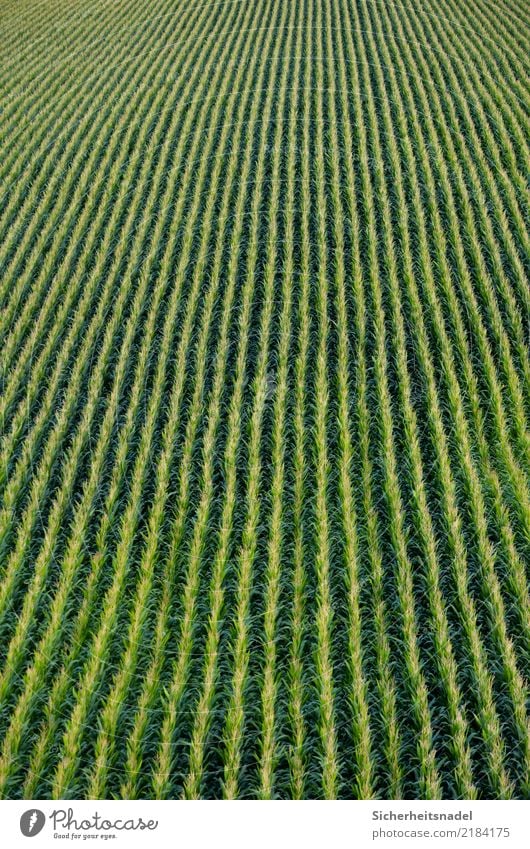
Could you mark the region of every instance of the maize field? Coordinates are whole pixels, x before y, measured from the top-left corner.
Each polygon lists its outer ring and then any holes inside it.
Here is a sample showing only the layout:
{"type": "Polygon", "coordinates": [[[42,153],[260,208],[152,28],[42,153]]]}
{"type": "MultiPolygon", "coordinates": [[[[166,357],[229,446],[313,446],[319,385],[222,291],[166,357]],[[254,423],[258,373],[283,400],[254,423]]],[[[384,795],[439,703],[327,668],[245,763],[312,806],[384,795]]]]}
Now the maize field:
{"type": "Polygon", "coordinates": [[[521,0],[0,0],[0,797],[36,799],[314,799],[521,799],[530,797],[530,192],[530,6],[521,0]]]}

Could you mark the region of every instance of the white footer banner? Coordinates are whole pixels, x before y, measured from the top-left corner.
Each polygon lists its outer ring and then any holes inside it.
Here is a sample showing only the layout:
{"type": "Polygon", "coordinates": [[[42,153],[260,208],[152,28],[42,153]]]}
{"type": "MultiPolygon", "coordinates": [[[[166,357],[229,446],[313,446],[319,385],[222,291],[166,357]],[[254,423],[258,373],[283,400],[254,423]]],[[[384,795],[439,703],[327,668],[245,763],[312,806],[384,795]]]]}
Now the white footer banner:
{"type": "Polygon", "coordinates": [[[178,847],[200,849],[324,849],[331,847],[358,849],[395,846],[410,849],[501,847],[508,849],[530,849],[530,802],[519,801],[443,802],[405,801],[396,802],[362,801],[269,801],[86,801],[10,800],[0,802],[0,847],[8,849],[21,846],[33,848],[81,845],[110,846],[119,849],[130,847],[178,847]]]}

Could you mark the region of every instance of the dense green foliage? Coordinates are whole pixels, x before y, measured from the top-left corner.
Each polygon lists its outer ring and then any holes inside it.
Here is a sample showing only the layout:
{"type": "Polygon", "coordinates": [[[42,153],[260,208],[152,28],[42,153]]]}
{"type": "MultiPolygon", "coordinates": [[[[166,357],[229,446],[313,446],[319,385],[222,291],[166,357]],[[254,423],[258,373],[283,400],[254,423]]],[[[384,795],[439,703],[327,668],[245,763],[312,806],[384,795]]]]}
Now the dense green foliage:
{"type": "Polygon", "coordinates": [[[0,796],[5,797],[165,797],[521,798],[530,795],[529,663],[530,659],[530,287],[529,283],[530,9],[522,0],[0,0],[0,796]]]}

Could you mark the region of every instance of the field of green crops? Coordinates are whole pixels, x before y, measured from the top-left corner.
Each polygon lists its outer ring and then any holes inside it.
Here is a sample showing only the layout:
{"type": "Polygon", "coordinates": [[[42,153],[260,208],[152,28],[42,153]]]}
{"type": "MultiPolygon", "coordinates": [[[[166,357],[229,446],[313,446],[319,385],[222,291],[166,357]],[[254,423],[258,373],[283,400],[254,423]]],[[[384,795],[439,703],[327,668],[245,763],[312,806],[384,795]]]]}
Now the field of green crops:
{"type": "Polygon", "coordinates": [[[528,798],[530,794],[530,345],[530,6],[521,0],[0,0],[0,796],[4,798],[528,798]]]}

